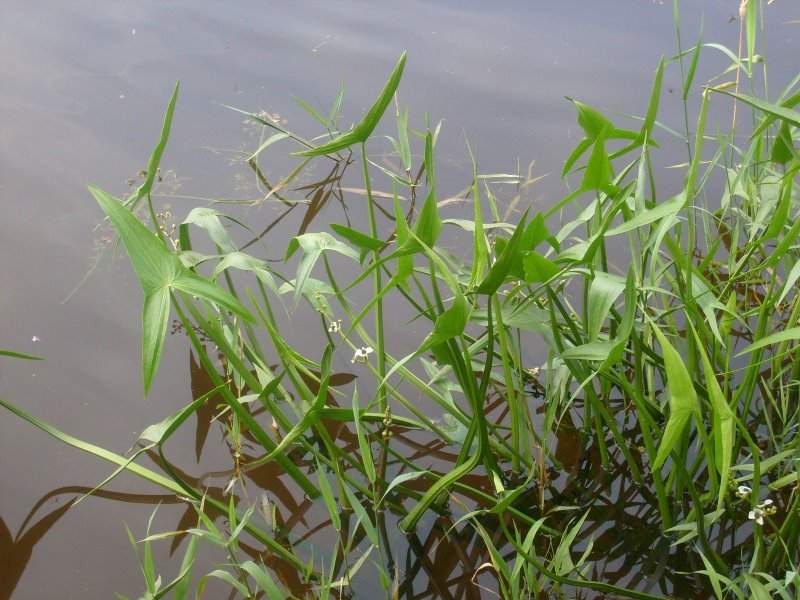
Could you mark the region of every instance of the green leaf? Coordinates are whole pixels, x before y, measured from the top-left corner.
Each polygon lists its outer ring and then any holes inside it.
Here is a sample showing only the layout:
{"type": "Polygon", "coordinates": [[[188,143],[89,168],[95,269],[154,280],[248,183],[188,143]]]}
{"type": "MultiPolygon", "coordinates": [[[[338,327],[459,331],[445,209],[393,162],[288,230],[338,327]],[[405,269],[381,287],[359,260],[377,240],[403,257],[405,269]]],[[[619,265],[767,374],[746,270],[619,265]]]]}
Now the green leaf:
{"type": "Polygon", "coordinates": [[[639,134],[639,142],[643,143],[646,140],[650,140],[652,136],[652,129],[657,117],[661,93],[664,69],[664,58],[662,56],[659,62],[654,79],[645,119],[639,134]]]}
{"type": "Polygon", "coordinates": [[[221,223],[220,216],[225,216],[224,213],[205,207],[196,207],[190,211],[189,215],[183,221],[184,224],[193,224],[207,231],[209,235],[216,245],[220,247],[224,253],[235,252],[237,249],[227,231],[221,223]]]}
{"type": "Polygon", "coordinates": [[[365,142],[377,125],[384,113],[400,82],[406,60],[406,52],[404,51],[399,58],[382,91],[363,119],[350,131],[335,138],[327,143],[312,149],[298,152],[293,154],[300,156],[318,156],[337,152],[355,144],[365,142]]]}
{"type": "Polygon", "coordinates": [[[692,56],[690,64],[687,70],[685,79],[683,84],[682,95],[683,100],[686,101],[688,97],[694,78],[699,60],[700,54],[702,47],[702,39],[698,39],[698,41],[692,52],[692,56]]]}
{"type": "Polygon", "coordinates": [[[195,558],[198,538],[190,535],[186,551],[182,560],[180,573],[175,582],[173,600],[185,600],[191,580],[191,573],[195,558]]]}
{"type": "Polygon", "coordinates": [[[754,0],[749,0],[746,7],[747,10],[745,18],[746,32],[746,37],[748,56],[748,61],[747,65],[748,69],[748,73],[752,73],[752,69],[755,52],[756,40],[757,18],[759,8],[759,4],[754,0]]]}
{"type": "Polygon", "coordinates": [[[144,394],[147,395],[158,368],[168,324],[170,311],[170,288],[166,286],[159,289],[151,291],[145,294],[142,315],[142,371],[144,386],[144,394]]]}
{"type": "Polygon", "coordinates": [[[543,283],[548,281],[558,273],[561,269],[556,264],[533,250],[524,255],[523,260],[525,275],[525,281],[529,283],[543,283]]]}
{"type": "Polygon", "coordinates": [[[603,324],[614,303],[624,290],[627,282],[621,277],[598,271],[594,273],[590,286],[588,297],[588,327],[587,336],[589,342],[597,341],[603,324]]]}
{"type": "Polygon", "coordinates": [[[205,577],[213,577],[223,581],[233,588],[244,598],[249,598],[251,596],[247,587],[228,572],[220,569],[208,573],[205,577]]]}
{"type": "Polygon", "coordinates": [[[784,285],[780,296],[776,304],[781,304],[787,295],[794,290],[794,287],[800,277],[800,261],[797,261],[792,267],[789,273],[786,277],[786,281],[784,285]]]}
{"type": "Polygon", "coordinates": [[[275,280],[269,267],[265,261],[261,260],[242,252],[232,252],[225,255],[223,259],[216,265],[212,275],[212,279],[216,279],[222,272],[229,268],[252,272],[260,280],[271,290],[276,294],[280,293],[276,285],[275,280]]]}
{"type": "Polygon", "coordinates": [[[605,236],[613,236],[632,231],[638,228],[660,220],[668,216],[673,216],[679,212],[683,206],[686,200],[685,192],[682,192],[677,195],[651,209],[638,213],[634,217],[618,226],[607,230],[605,236]]]}
{"type": "Polygon", "coordinates": [[[319,421],[321,414],[320,412],[326,401],[331,371],[331,364],[332,346],[328,345],[325,350],[321,362],[321,371],[319,389],[312,406],[310,406],[299,422],[283,437],[279,444],[262,459],[265,462],[269,461],[281,454],[298,438],[307,430],[319,421]]]}
{"type": "Polygon", "coordinates": [[[301,98],[293,95],[292,99],[306,112],[321,124],[322,126],[327,127],[329,123],[327,118],[321,114],[309,104],[301,98]]]}
{"type": "MultiPolygon", "coordinates": [[[[412,238],[411,232],[397,197],[396,193],[393,201],[394,207],[396,228],[395,232],[397,248],[405,248],[410,245],[412,238]]],[[[398,256],[394,277],[390,280],[393,285],[404,285],[407,278],[413,271],[413,258],[410,253],[403,253],[398,256]]]]}
{"type": "MultiPolygon", "coordinates": [[[[515,254],[509,273],[519,279],[525,279],[525,273],[523,261],[525,252],[532,250],[545,240],[553,240],[546,226],[544,218],[541,213],[537,213],[531,220],[525,228],[520,243],[520,251],[515,254]]],[[[498,237],[496,240],[498,251],[502,250],[502,245],[506,239],[498,237]]]]}
{"type": "MultiPolygon", "coordinates": [[[[562,357],[569,358],[603,361],[601,365],[597,368],[597,372],[605,372],[621,360],[628,340],[633,330],[636,308],[636,295],[637,291],[634,271],[632,266],[629,270],[625,285],[625,311],[616,333],[616,338],[607,342],[592,342],[568,349],[562,353],[562,357]]],[[[590,375],[582,385],[586,385],[595,375],[590,375]]]]}
{"type": "Polygon", "coordinates": [[[209,301],[229,310],[249,322],[255,322],[254,316],[242,305],[240,301],[219,286],[199,275],[186,270],[177,277],[172,283],[173,288],[209,301]]]}
{"type": "Polygon", "coordinates": [[[382,497],[379,503],[383,503],[385,499],[392,491],[396,487],[410,481],[426,475],[431,475],[430,471],[424,470],[419,471],[412,471],[400,474],[393,479],[386,488],[382,497]]]}
{"type": "Polygon", "coordinates": [[[725,90],[712,88],[711,89],[735,98],[761,111],[779,119],[796,127],[800,127],[800,112],[795,111],[780,105],[768,102],[748,95],[731,92],[725,90]]]}
{"type": "Polygon", "coordinates": [[[338,117],[340,113],[345,91],[344,84],[343,81],[340,85],[339,91],[337,95],[332,104],[328,114],[328,121],[329,125],[334,125],[335,121],[338,117]]]}
{"type": "Polygon", "coordinates": [[[403,72],[407,56],[407,52],[403,51],[400,56],[381,93],[362,121],[357,127],[361,136],[362,142],[370,136],[382,117],[388,105],[391,101],[399,85],[403,72]]]}
{"type": "Polygon", "coordinates": [[[265,149],[277,142],[290,137],[288,133],[282,132],[278,132],[267,138],[247,160],[252,161],[256,159],[265,149]]]}
{"type": "Polygon", "coordinates": [[[0,349],[0,356],[4,356],[21,359],[28,360],[44,360],[44,358],[28,354],[7,350],[0,349]]]}
{"type": "Polygon", "coordinates": [[[238,300],[218,286],[187,269],[175,254],[168,250],[161,239],[136,218],[134,214],[115,198],[98,188],[90,186],[89,190],[111,221],[122,241],[144,294],[142,333],[142,367],[145,395],[148,392],[158,367],[170,310],[170,290],[174,288],[208,300],[228,309],[251,322],[255,320],[238,300]]]}
{"type": "Polygon", "coordinates": [[[576,146],[566,160],[562,169],[561,176],[562,178],[566,177],[577,160],[585,153],[588,148],[592,146],[593,140],[587,137],[581,140],[576,146]]]}
{"type": "Polygon", "coordinates": [[[770,269],[780,261],[784,257],[795,242],[800,232],[800,220],[795,219],[790,228],[783,237],[767,258],[758,268],[760,270],[770,269]]]}
{"type": "Polygon", "coordinates": [[[463,295],[459,294],[455,298],[451,307],[440,314],[435,320],[433,330],[427,337],[420,348],[414,353],[417,355],[424,352],[434,346],[440,344],[460,335],[464,330],[469,319],[469,312],[468,305],[463,295]]]}
{"type": "Polygon", "coordinates": [[[692,295],[705,316],[709,326],[716,338],[722,346],[726,345],[719,330],[715,311],[718,310],[725,312],[726,308],[719,300],[705,279],[698,273],[692,272],[692,295]]]}
{"type": "Polygon", "coordinates": [[[652,324],[653,330],[661,346],[666,372],[666,382],[669,389],[669,398],[670,414],[654,461],[652,466],[653,470],[659,469],[670,453],[677,445],[688,423],[691,416],[697,409],[697,398],[691,378],[687,370],[683,359],[656,325],[652,324]]]}
{"type": "Polygon", "coordinates": [[[586,104],[572,98],[566,97],[576,108],[578,115],[578,123],[587,135],[587,138],[593,142],[605,132],[614,128],[613,124],[603,115],[596,109],[586,104]]]}
{"type": "Polygon", "coordinates": [[[502,251],[490,268],[485,278],[478,287],[476,291],[479,294],[491,295],[496,293],[511,270],[521,248],[527,215],[527,210],[522,216],[511,238],[502,250],[502,251]]]}
{"type": "Polygon", "coordinates": [[[785,164],[792,160],[795,155],[794,144],[789,123],[782,122],[777,135],[775,139],[771,154],[770,160],[775,163],[785,164]]]}
{"type": "Polygon", "coordinates": [[[712,366],[698,334],[692,326],[692,332],[696,342],[696,349],[701,358],[703,365],[706,386],[712,410],[712,434],[714,445],[715,466],[720,476],[719,490],[717,508],[721,510],[727,491],[728,483],[733,457],[733,446],[735,438],[735,429],[734,416],[718,382],[712,366]]]}
{"type": "Polygon", "coordinates": [[[788,341],[796,340],[800,339],[800,327],[794,327],[767,336],[748,346],[736,355],[738,357],[772,345],[788,341]]]}
{"type": "Polygon", "coordinates": [[[610,182],[613,176],[611,163],[605,149],[605,131],[597,136],[594,142],[593,149],[586,167],[584,173],[581,185],[581,190],[600,190],[605,188],[610,182]]]}
{"type": "Polygon", "coordinates": [[[428,246],[432,248],[435,244],[441,230],[442,225],[438,210],[436,194],[435,168],[433,150],[433,138],[432,134],[429,130],[426,135],[425,166],[428,179],[429,191],[418,218],[414,231],[417,237],[428,246]]]}
{"type": "Polygon", "coordinates": [[[398,149],[403,167],[406,171],[410,171],[411,167],[411,151],[408,136],[408,109],[402,111],[398,111],[397,116],[398,149]]]}
{"type": "Polygon", "coordinates": [[[588,509],[562,537],[554,554],[551,564],[551,568],[558,574],[562,576],[566,575],[575,568],[570,553],[571,548],[574,541],[589,514],[588,509]]]}
{"type": "Polygon", "coordinates": [[[617,345],[617,341],[596,341],[565,349],[561,354],[562,358],[567,359],[597,361],[605,361],[610,355],[617,345]]]}
{"type": "Polygon", "coordinates": [[[180,82],[176,81],[172,94],[165,113],[159,140],[149,159],[145,181],[137,189],[132,199],[127,203],[131,209],[134,209],[140,200],[144,197],[150,194],[158,172],[159,165],[169,137],[175,108],[179,92],[180,82]]]}
{"type": "Polygon", "coordinates": [[[286,255],[291,254],[296,246],[302,248],[304,254],[299,263],[296,276],[294,298],[296,303],[303,292],[306,283],[316,262],[324,251],[330,250],[349,257],[358,262],[359,254],[349,246],[339,241],[331,235],[325,232],[309,233],[295,237],[290,244],[286,255]]]}
{"type": "MultiPolygon", "coordinates": [[[[346,226],[337,224],[331,224],[330,227],[339,235],[356,246],[363,250],[376,251],[380,250],[386,245],[384,241],[374,238],[366,234],[346,226]]],[[[364,254],[362,253],[361,257],[363,261],[364,254]]]]}
{"type": "Polygon", "coordinates": [[[333,494],[332,488],[322,466],[318,463],[318,479],[319,487],[324,503],[331,518],[331,523],[337,531],[341,531],[342,527],[340,513],[340,509],[333,494]]]}
{"type": "Polygon", "coordinates": [[[256,564],[252,561],[247,561],[242,563],[241,567],[256,583],[259,587],[261,591],[265,592],[268,600],[283,600],[287,597],[276,584],[265,568],[256,564]]]}
{"type": "Polygon", "coordinates": [[[489,251],[488,242],[485,233],[481,203],[478,169],[476,161],[470,145],[467,140],[467,148],[471,157],[473,178],[472,185],[473,217],[473,222],[466,221],[472,226],[473,248],[473,257],[468,289],[475,289],[483,278],[489,263],[489,251]]]}
{"type": "Polygon", "coordinates": [[[370,483],[374,483],[376,479],[376,474],[371,447],[364,432],[364,429],[361,420],[361,412],[359,402],[358,390],[356,385],[353,392],[352,401],[352,409],[353,421],[357,436],[362,463],[370,483]]]}
{"type": "Polygon", "coordinates": [[[98,188],[89,185],[89,190],[113,224],[125,247],[133,268],[142,288],[146,292],[169,285],[184,268],[177,257],[169,251],[156,234],[151,231],[128,209],[118,200],[109,194],[98,188]]]}
{"type": "Polygon", "coordinates": [[[347,497],[350,505],[352,508],[367,537],[376,547],[380,546],[380,539],[376,529],[371,520],[366,510],[354,493],[349,485],[343,485],[342,489],[347,497]]]}

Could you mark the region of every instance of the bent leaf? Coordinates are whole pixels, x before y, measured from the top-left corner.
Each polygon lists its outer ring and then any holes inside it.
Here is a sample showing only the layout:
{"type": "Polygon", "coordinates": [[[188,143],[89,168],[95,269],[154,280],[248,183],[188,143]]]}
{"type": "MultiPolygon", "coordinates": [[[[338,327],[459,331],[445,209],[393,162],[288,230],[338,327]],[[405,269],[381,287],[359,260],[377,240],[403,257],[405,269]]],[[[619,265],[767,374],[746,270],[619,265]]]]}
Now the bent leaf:
{"type": "Polygon", "coordinates": [[[718,382],[712,366],[697,333],[692,326],[692,333],[697,343],[696,348],[703,364],[705,381],[712,410],[712,436],[714,444],[714,451],[715,465],[718,471],[720,478],[717,508],[721,508],[727,492],[729,478],[733,457],[733,448],[735,429],[734,416],[718,382]]]}
{"type": "Polygon", "coordinates": [[[637,228],[660,220],[665,217],[675,215],[683,206],[685,202],[685,192],[682,192],[672,198],[658,205],[653,208],[639,213],[631,219],[620,225],[606,231],[606,236],[613,236],[637,229],[637,228]]]}
{"type": "Polygon", "coordinates": [[[737,357],[766,347],[771,345],[793,340],[800,339],[800,327],[794,327],[769,335],[754,343],[748,346],[736,355],[737,357]]]}
{"type": "Polygon", "coordinates": [[[661,346],[662,350],[666,373],[666,380],[669,390],[669,398],[670,414],[652,467],[655,471],[662,465],[671,451],[677,444],[685,429],[693,412],[697,409],[697,398],[691,378],[680,355],[656,325],[652,324],[653,330],[661,346]]]}
{"type": "Polygon", "coordinates": [[[796,127],[800,127],[800,113],[789,108],[779,105],[767,102],[754,97],[742,94],[731,92],[725,90],[712,88],[714,90],[735,98],[767,114],[779,119],[796,127]]]}
{"type": "Polygon", "coordinates": [[[398,60],[383,90],[361,122],[348,132],[337,137],[325,144],[311,149],[294,153],[298,156],[320,156],[337,152],[357,143],[365,142],[377,125],[383,115],[397,88],[401,79],[406,59],[406,52],[404,51],[398,60]]]}
{"type": "Polygon", "coordinates": [[[331,250],[359,261],[359,254],[352,248],[325,232],[318,233],[308,233],[296,237],[291,241],[287,250],[287,258],[292,255],[298,246],[303,249],[303,255],[298,266],[295,282],[294,302],[298,301],[310,276],[312,270],[323,251],[331,250]]]}
{"type": "Polygon", "coordinates": [[[588,329],[587,333],[589,342],[597,341],[604,322],[609,313],[612,306],[625,289],[626,285],[626,280],[618,276],[599,271],[594,274],[590,287],[588,297],[588,329]]]}

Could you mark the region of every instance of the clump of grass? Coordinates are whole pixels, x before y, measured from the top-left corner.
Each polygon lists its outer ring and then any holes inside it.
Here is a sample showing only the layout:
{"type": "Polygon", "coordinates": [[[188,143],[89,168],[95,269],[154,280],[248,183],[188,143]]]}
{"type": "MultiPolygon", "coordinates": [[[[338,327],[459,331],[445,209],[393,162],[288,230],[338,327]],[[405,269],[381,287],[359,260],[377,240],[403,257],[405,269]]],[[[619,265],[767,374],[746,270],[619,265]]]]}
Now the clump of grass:
{"type": "MultiPolygon", "coordinates": [[[[656,67],[650,99],[636,129],[625,129],[582,100],[572,99],[584,137],[566,160],[562,174],[579,182],[572,192],[541,213],[528,208],[514,224],[501,221],[492,182],[520,180],[520,175],[483,175],[473,157],[470,218],[443,218],[435,163],[440,126],[413,131],[397,97],[407,55],[402,54],[373,105],[354,128],[338,131],[341,92],[326,116],[302,103],[327,132],[311,141],[253,113],[247,115],[273,131],[250,159],[257,172],[259,156],[277,143],[296,143],[297,168],[264,194],[269,198],[289,189],[312,160],[337,164],[312,201],[332,195],[349,163],[360,166],[367,229],[335,224],[312,232],[310,218],[285,250],[286,261],[297,259],[295,273],[283,273],[236,243],[227,223],[239,222],[214,209],[195,208],[174,235],[161,228],[152,199],[152,176],[125,202],[97,188],[89,189],[123,241],[143,291],[142,373],[145,395],[156,374],[169,320],[176,315],[213,390],[142,434],[142,449],[128,459],[70,437],[4,401],[2,405],[63,441],[115,464],[133,473],[185,498],[197,513],[197,527],[146,536],[142,542],[146,597],[186,597],[199,540],[224,548],[229,562],[195,582],[200,596],[210,578],[222,581],[241,597],[346,596],[363,573],[372,570],[391,598],[411,587],[393,559],[386,523],[396,521],[412,549],[424,518],[445,520],[443,537],[468,530],[486,559],[468,567],[463,585],[478,586],[488,572],[502,598],[559,597],[590,590],[631,598],[659,598],[677,594],[738,598],[794,597],[798,583],[798,342],[800,335],[798,216],[797,77],[772,101],[756,94],[756,4],[743,3],[743,43],[729,70],[735,79],[703,87],[696,98],[694,78],[703,54],[720,46],[696,45],[684,51],[676,12],[678,55],[656,67]],[[329,555],[310,559],[245,492],[247,471],[272,463],[324,512],[337,540],[329,555]],[[213,398],[235,462],[227,488],[213,495],[181,473],[163,452],[166,441],[213,398]],[[614,577],[603,568],[614,548],[592,543],[591,533],[608,520],[603,502],[636,513],[660,549],[647,558],[663,562],[658,576],[642,575],[646,565],[614,577]],[[662,194],[651,158],[667,128],[658,121],[664,71],[681,70],[687,156],[682,187],[676,193],[662,194]],[[567,494],[550,473],[567,473],[564,439],[592,456],[593,465],[623,487],[599,486],[597,497],[567,494]],[[280,312],[287,304],[296,315],[317,314],[322,351],[307,357],[289,341],[280,312]],[[181,535],[191,540],[176,578],[166,585],[155,574],[150,543],[181,535]],[[427,332],[403,355],[392,344],[395,305],[403,303],[427,332]],[[396,135],[388,138],[396,169],[369,159],[380,140],[372,134],[395,98],[396,135]],[[452,451],[452,461],[437,467],[405,450],[398,436],[437,444],[452,451]],[[438,245],[444,226],[461,230],[470,256],[462,261],[438,245]],[[739,119],[726,134],[707,130],[708,114],[739,105],[739,119]],[[358,365],[358,385],[339,391],[333,364],[344,359],[358,365]],[[264,556],[294,570],[293,584],[276,578],[264,556]],[[198,228],[209,237],[215,251],[201,254],[191,241],[198,228]],[[158,455],[158,473],[135,462],[145,452],[158,455]],[[142,200],[148,205],[150,228],[131,211],[142,200]],[[544,359],[531,363],[531,344],[546,344],[544,359]],[[751,109],[747,135],[742,137],[743,105],[751,109]],[[259,455],[242,463],[244,446],[256,447],[259,455]],[[693,100],[699,103],[693,128],[688,117],[693,100]],[[246,558],[252,543],[264,549],[246,558]],[[368,301],[356,301],[366,287],[368,301]]],[[[176,85],[147,173],[156,173],[167,141],[178,92],[176,85]]]]}

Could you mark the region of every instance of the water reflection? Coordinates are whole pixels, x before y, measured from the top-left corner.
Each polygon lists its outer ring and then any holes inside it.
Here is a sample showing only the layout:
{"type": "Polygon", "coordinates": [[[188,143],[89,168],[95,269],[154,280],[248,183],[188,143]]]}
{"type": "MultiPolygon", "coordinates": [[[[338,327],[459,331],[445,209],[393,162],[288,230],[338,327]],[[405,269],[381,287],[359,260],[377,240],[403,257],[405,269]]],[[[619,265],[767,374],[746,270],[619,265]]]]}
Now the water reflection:
{"type": "MultiPolygon", "coordinates": [[[[37,545],[72,507],[79,498],[92,491],[92,487],[78,486],[64,486],[52,490],[40,498],[29,511],[15,534],[12,534],[0,515],[0,600],[10,599],[25,571],[37,545]],[[63,496],[69,497],[64,504],[40,515],[44,506],[54,500],[63,500],[63,496]]],[[[173,495],[157,494],[138,494],[105,490],[94,491],[94,497],[132,504],[176,504],[183,501],[173,495]]]]}
{"type": "MultiPolygon", "coordinates": [[[[573,547],[577,553],[593,544],[588,556],[590,579],[620,584],[628,588],[682,597],[704,597],[710,593],[704,580],[690,573],[703,567],[690,561],[692,554],[669,546],[670,540],[661,533],[656,501],[651,492],[631,479],[629,466],[619,452],[610,452],[607,466],[601,464],[599,448],[583,436],[567,414],[558,436],[555,455],[564,468],[550,472],[543,483],[546,506],[571,506],[574,510],[549,513],[547,524],[557,531],[565,531],[577,514],[589,513],[573,547]]],[[[387,572],[397,573],[397,598],[478,599],[496,588],[486,564],[492,559],[473,524],[460,522],[445,507],[433,522],[404,537],[394,525],[401,515],[389,511],[378,519],[388,552],[383,558],[387,572]]],[[[230,493],[242,505],[264,503],[262,512],[276,540],[301,555],[311,548],[336,548],[338,536],[324,508],[286,480],[274,461],[258,467],[199,473],[172,464],[166,465],[158,454],[148,450],[147,455],[155,466],[172,471],[172,476],[226,504],[230,493]],[[238,472],[243,478],[230,490],[229,479],[238,472]]],[[[14,535],[0,518],[0,598],[10,598],[39,543],[82,495],[92,490],[84,486],[65,486],[52,490],[36,501],[14,535]],[[53,500],[66,498],[66,502],[57,508],[45,509],[53,500]]],[[[254,540],[245,538],[240,545],[244,553],[254,560],[263,561],[287,590],[299,597],[313,597],[314,591],[303,575],[254,540]]],[[[396,428],[394,438],[418,460],[426,461],[445,471],[457,456],[413,431],[396,428]]],[[[173,495],[128,493],[101,489],[93,494],[103,500],[133,504],[184,504],[184,500],[173,495]]],[[[491,534],[499,554],[512,563],[516,554],[502,533],[497,516],[487,514],[477,517],[481,526],[491,534]]],[[[202,450],[212,428],[229,426],[218,419],[214,402],[208,402],[214,409],[198,416],[196,447],[202,450]]],[[[539,484],[536,480],[513,507],[534,518],[541,516],[539,484]]],[[[330,435],[355,452],[357,442],[354,432],[340,422],[327,424],[330,435]]],[[[177,532],[197,525],[195,508],[188,502],[172,528],[177,532]]],[[[212,388],[192,357],[193,391],[201,396],[212,388]]],[[[734,533],[729,524],[719,530],[713,541],[725,559],[735,563],[737,557],[725,554],[726,541],[734,533]]],[[[482,474],[472,474],[462,481],[475,489],[491,495],[492,483],[482,474]]],[[[454,505],[470,509],[480,507],[482,498],[467,493],[453,495],[454,505]]],[[[244,451],[235,460],[233,448],[228,448],[232,462],[253,463],[257,458],[244,451]]],[[[422,478],[407,482],[410,491],[424,491],[430,482],[422,478]]],[[[352,385],[354,376],[344,373],[333,378],[338,386],[352,385]]],[[[624,434],[631,448],[641,444],[632,427],[624,434]]],[[[185,538],[177,535],[169,542],[171,556],[179,549],[185,538]]],[[[507,528],[525,525],[508,514],[501,517],[507,528]]],[[[584,590],[571,590],[575,598],[604,598],[584,590]]],[[[541,556],[552,550],[544,537],[536,544],[541,556]]],[[[333,572],[338,577],[345,565],[338,551],[333,572]]],[[[314,466],[296,454],[295,462],[310,472],[314,466]]],[[[348,531],[349,513],[343,512],[343,536],[348,531]]],[[[367,585],[368,594],[378,593],[377,582],[367,585]]],[[[224,525],[225,515],[209,513],[224,525]]]]}

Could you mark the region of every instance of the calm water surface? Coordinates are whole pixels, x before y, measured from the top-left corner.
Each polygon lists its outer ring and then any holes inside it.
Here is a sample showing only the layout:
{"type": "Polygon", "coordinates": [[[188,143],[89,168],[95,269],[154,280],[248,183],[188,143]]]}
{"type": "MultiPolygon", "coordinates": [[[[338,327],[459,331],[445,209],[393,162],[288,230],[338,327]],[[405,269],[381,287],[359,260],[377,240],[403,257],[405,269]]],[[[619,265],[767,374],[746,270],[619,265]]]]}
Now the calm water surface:
{"type": "MultiPolygon", "coordinates": [[[[556,173],[579,136],[568,94],[617,115],[643,112],[658,58],[673,51],[672,4],[645,0],[533,2],[232,2],[147,1],[69,2],[4,0],[0,17],[0,186],[0,346],[47,356],[43,363],[0,362],[0,394],[75,436],[124,453],[144,428],[185,404],[202,385],[197,372],[192,383],[188,345],[182,336],[169,337],[160,373],[148,400],[142,397],[139,375],[139,289],[125,260],[104,260],[85,278],[108,241],[94,228],[101,215],[85,188],[91,182],[120,195],[144,165],[158,134],[162,110],[174,80],[181,79],[182,89],[161,189],[179,219],[206,199],[254,197],[253,177],[241,163],[242,152],[255,149],[257,132],[223,104],[276,113],[293,129],[311,136],[318,129],[290,98],[297,95],[317,106],[327,106],[345,81],[344,122],[358,119],[401,51],[408,48],[409,58],[399,97],[411,108],[413,126],[422,127],[424,113],[446,121],[440,145],[446,192],[457,193],[469,180],[464,131],[475,145],[483,172],[523,170],[535,159],[534,175],[550,174],[526,192],[525,200],[542,207],[560,197],[563,187],[556,173]]],[[[101,598],[141,592],[140,577],[123,529],[123,521],[140,535],[155,504],[162,503],[155,525],[159,531],[177,527],[186,507],[136,480],[121,476],[103,497],[93,497],[68,510],[66,503],[110,474],[110,467],[61,445],[7,413],[0,413],[0,599],[101,598]]],[[[780,0],[768,8],[770,44],[767,51],[775,91],[784,84],[800,53],[797,4],[780,0]]],[[[444,592],[431,573],[449,568],[445,546],[425,560],[433,535],[424,530],[398,564],[429,597],[474,597],[465,579],[444,592]]],[[[705,40],[737,45],[736,0],[684,2],[684,31],[687,46],[696,37],[701,16],[705,18],[705,40]]],[[[192,474],[229,468],[229,456],[203,448],[222,445],[215,429],[185,435],[172,446],[176,462],[192,466],[192,474]]],[[[662,120],[679,129],[683,121],[678,71],[668,70],[662,120]]],[[[281,222],[267,251],[278,258],[302,221],[298,213],[281,222]]],[[[267,206],[247,216],[254,227],[264,226],[278,214],[267,206]]],[[[274,151],[264,168],[268,175],[280,175],[288,164],[274,151]]],[[[710,54],[697,81],[725,67],[723,59],[710,54]]],[[[279,497],[274,475],[265,471],[252,479],[279,497]]],[[[308,507],[285,492],[285,511],[304,515],[308,507]]],[[[313,515],[293,532],[301,537],[321,522],[313,515]]],[[[325,209],[317,225],[341,218],[333,209],[325,209]]],[[[684,159],[667,148],[661,156],[663,164],[684,159]]]]}

